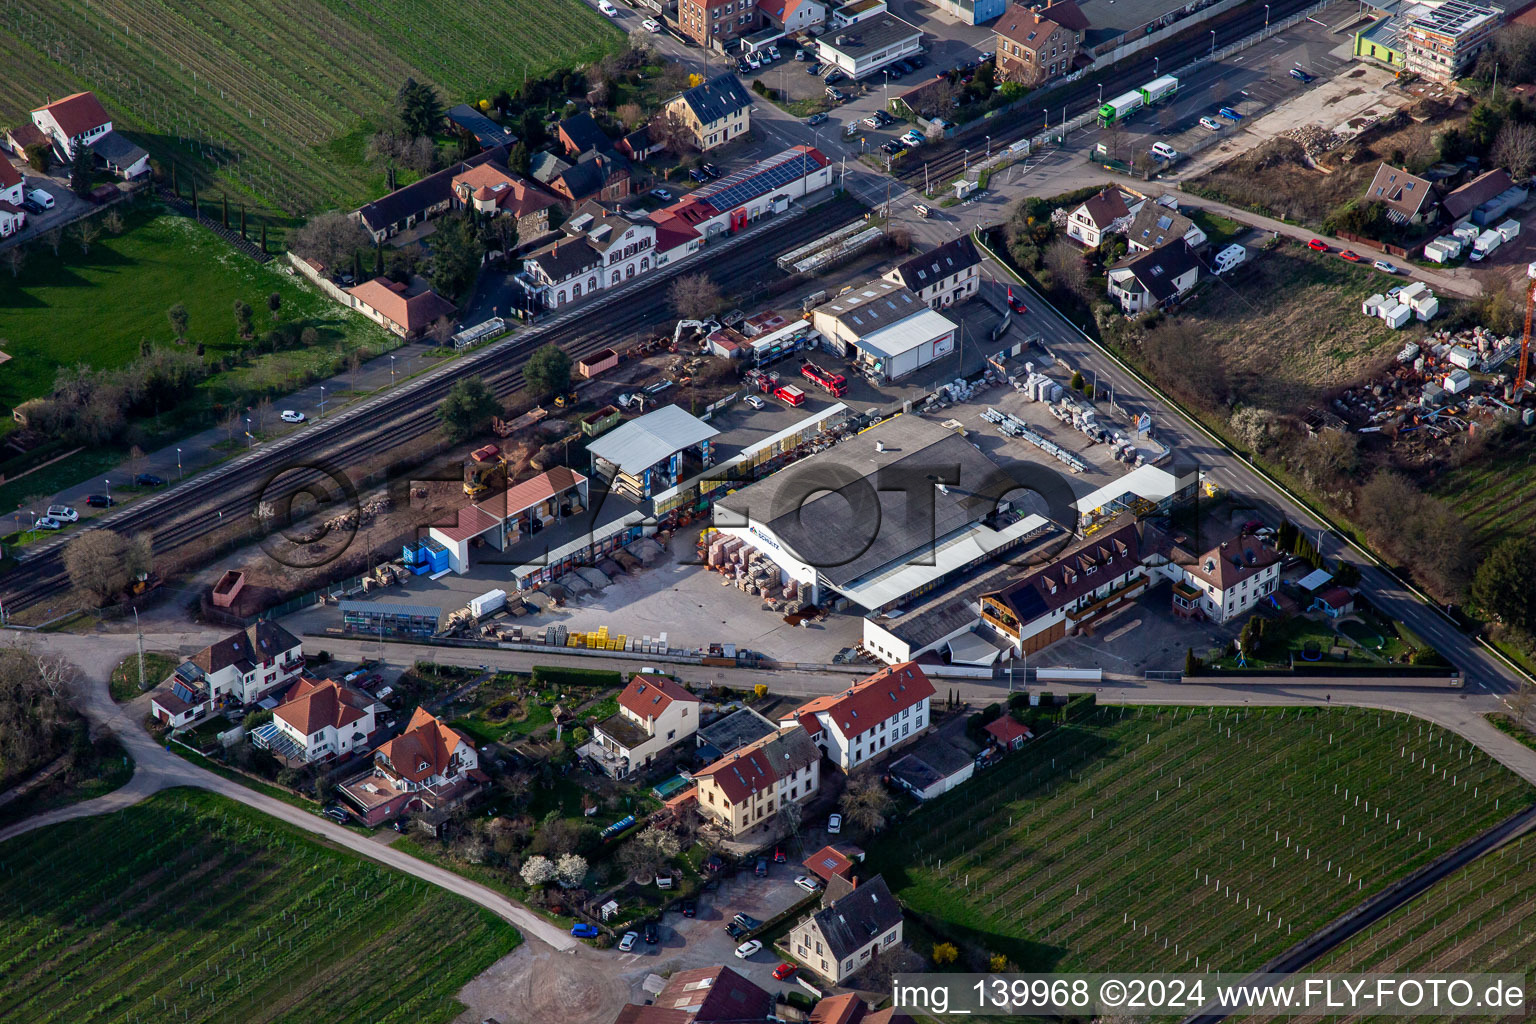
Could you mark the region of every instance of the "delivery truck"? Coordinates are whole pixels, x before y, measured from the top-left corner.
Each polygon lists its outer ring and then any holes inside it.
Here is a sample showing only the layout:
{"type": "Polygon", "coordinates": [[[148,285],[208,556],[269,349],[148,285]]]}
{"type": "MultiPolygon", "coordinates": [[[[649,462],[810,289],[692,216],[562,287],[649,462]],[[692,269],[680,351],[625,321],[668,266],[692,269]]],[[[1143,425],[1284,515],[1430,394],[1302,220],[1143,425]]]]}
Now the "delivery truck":
{"type": "Polygon", "coordinates": [[[1177,77],[1170,75],[1160,77],[1140,87],[1138,91],[1141,95],[1144,105],[1152,106],[1176,94],[1179,87],[1179,81],[1177,77]]]}
{"type": "Polygon", "coordinates": [[[1474,261],[1480,261],[1497,249],[1505,240],[1501,232],[1496,229],[1490,229],[1479,234],[1473,244],[1470,259],[1474,261]]]}
{"type": "Polygon", "coordinates": [[[1107,127],[1120,122],[1131,116],[1144,105],[1145,101],[1141,91],[1132,91],[1110,100],[1100,106],[1098,116],[1100,127],[1107,127]]]}

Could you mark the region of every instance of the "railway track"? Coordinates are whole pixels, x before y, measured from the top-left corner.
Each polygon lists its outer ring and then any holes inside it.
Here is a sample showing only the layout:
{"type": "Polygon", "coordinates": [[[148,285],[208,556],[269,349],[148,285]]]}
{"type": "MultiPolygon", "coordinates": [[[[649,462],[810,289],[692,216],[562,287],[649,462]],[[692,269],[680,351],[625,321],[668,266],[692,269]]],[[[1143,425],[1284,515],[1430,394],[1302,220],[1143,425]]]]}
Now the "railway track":
{"type": "Polygon", "coordinates": [[[1279,22],[1311,6],[1317,0],[1272,0],[1267,8],[1256,0],[1247,3],[1197,25],[1164,44],[1136,54],[1108,68],[1102,74],[1067,83],[1030,97],[1030,108],[1011,111],[961,131],[954,138],[934,145],[919,159],[902,168],[895,177],[919,191],[925,178],[941,185],[961,173],[969,150],[973,155],[989,134],[995,149],[1044,129],[1048,109],[1050,123],[1061,123],[1063,111],[1069,119],[1099,106],[1100,86],[1104,97],[1115,96],[1145,83],[1161,73],[1170,72],[1206,55],[1211,49],[1211,31],[1215,29],[1220,46],[1261,30],[1267,22],[1279,22]]]}
{"type": "MultiPolygon", "coordinates": [[[[93,521],[92,526],[127,534],[151,530],[157,555],[168,554],[207,540],[230,521],[248,521],[262,501],[283,503],[310,488],[338,489],[335,474],[416,443],[438,428],[436,407],[455,381],[478,374],[502,401],[524,387],[523,365],[533,350],[553,341],[576,360],[670,316],[664,284],[682,272],[708,272],[728,296],[739,292],[743,282],[782,277],[773,260],[777,253],[812,240],[862,216],[864,208],[850,198],[841,197],[817,207],[808,215],[804,207],[758,224],[745,236],[706,250],[646,279],[596,306],[557,316],[544,326],[487,347],[387,393],[321,421],[301,433],[199,475],[174,488],[93,521]],[[218,496],[206,500],[199,496],[217,488],[218,496]]],[[[16,611],[65,593],[70,587],[62,562],[64,536],[33,552],[21,565],[0,579],[0,594],[8,611],[16,611]]]]}

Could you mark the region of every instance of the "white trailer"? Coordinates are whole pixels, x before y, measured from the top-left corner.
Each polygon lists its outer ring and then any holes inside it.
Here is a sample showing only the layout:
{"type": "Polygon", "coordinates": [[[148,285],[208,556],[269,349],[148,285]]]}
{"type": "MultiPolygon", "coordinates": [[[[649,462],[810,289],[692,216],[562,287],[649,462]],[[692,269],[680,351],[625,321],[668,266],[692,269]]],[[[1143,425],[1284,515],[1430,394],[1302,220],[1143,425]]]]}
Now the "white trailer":
{"type": "Polygon", "coordinates": [[[1099,107],[1098,118],[1100,126],[1107,127],[1124,120],[1133,114],[1144,105],[1144,97],[1140,91],[1132,91],[1107,101],[1099,107]]]}
{"type": "Polygon", "coordinates": [[[507,593],[501,589],[496,589],[485,593],[471,600],[468,606],[471,613],[477,619],[481,619],[502,609],[506,605],[507,593]]]}
{"type": "Polygon", "coordinates": [[[1425,245],[1424,254],[1427,259],[1437,263],[1447,263],[1459,256],[1462,248],[1459,240],[1451,237],[1437,239],[1425,245]]]}
{"type": "Polygon", "coordinates": [[[1398,329],[1402,327],[1408,322],[1412,315],[1410,307],[1404,304],[1398,303],[1383,309],[1381,315],[1382,319],[1393,329],[1398,329]]]}
{"type": "Polygon", "coordinates": [[[1176,93],[1179,87],[1179,81],[1176,76],[1168,75],[1156,79],[1139,88],[1144,103],[1149,106],[1153,105],[1176,93]]]}
{"type": "Polygon", "coordinates": [[[1244,262],[1246,258],[1246,250],[1242,245],[1234,243],[1225,248],[1214,257],[1214,266],[1216,274],[1224,274],[1244,262]]]}
{"type": "Polygon", "coordinates": [[[1504,242],[1511,241],[1519,235],[1521,226],[1519,222],[1513,219],[1509,219],[1499,224],[1495,229],[1501,236],[1504,242]]]}

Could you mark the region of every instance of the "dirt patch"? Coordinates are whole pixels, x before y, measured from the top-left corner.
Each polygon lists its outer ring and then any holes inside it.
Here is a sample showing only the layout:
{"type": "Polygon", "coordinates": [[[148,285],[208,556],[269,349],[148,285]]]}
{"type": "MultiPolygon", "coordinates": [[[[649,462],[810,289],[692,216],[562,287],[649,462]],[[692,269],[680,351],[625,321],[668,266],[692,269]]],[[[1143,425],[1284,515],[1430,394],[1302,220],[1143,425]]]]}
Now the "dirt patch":
{"type": "Polygon", "coordinates": [[[507,1024],[542,1024],[555,1020],[565,1024],[609,1024],[632,997],[632,981],[617,973],[618,963],[616,956],[603,956],[582,946],[572,953],[558,953],[537,940],[525,939],[525,943],[467,984],[457,995],[468,1009],[456,1019],[456,1024],[477,1024],[488,1016],[507,1024]]]}

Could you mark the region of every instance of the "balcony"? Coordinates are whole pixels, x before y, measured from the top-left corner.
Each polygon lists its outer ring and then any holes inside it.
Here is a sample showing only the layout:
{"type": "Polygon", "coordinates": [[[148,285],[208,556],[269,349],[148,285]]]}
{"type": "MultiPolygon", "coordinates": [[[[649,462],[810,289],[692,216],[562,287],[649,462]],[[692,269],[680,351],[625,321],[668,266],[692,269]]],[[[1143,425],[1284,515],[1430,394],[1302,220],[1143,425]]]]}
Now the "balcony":
{"type": "Polygon", "coordinates": [[[1133,596],[1148,585],[1149,579],[1144,576],[1138,576],[1112,590],[1102,598],[1075,610],[1068,610],[1065,614],[1068,621],[1079,624],[1089,620],[1106,610],[1133,596]]]}

